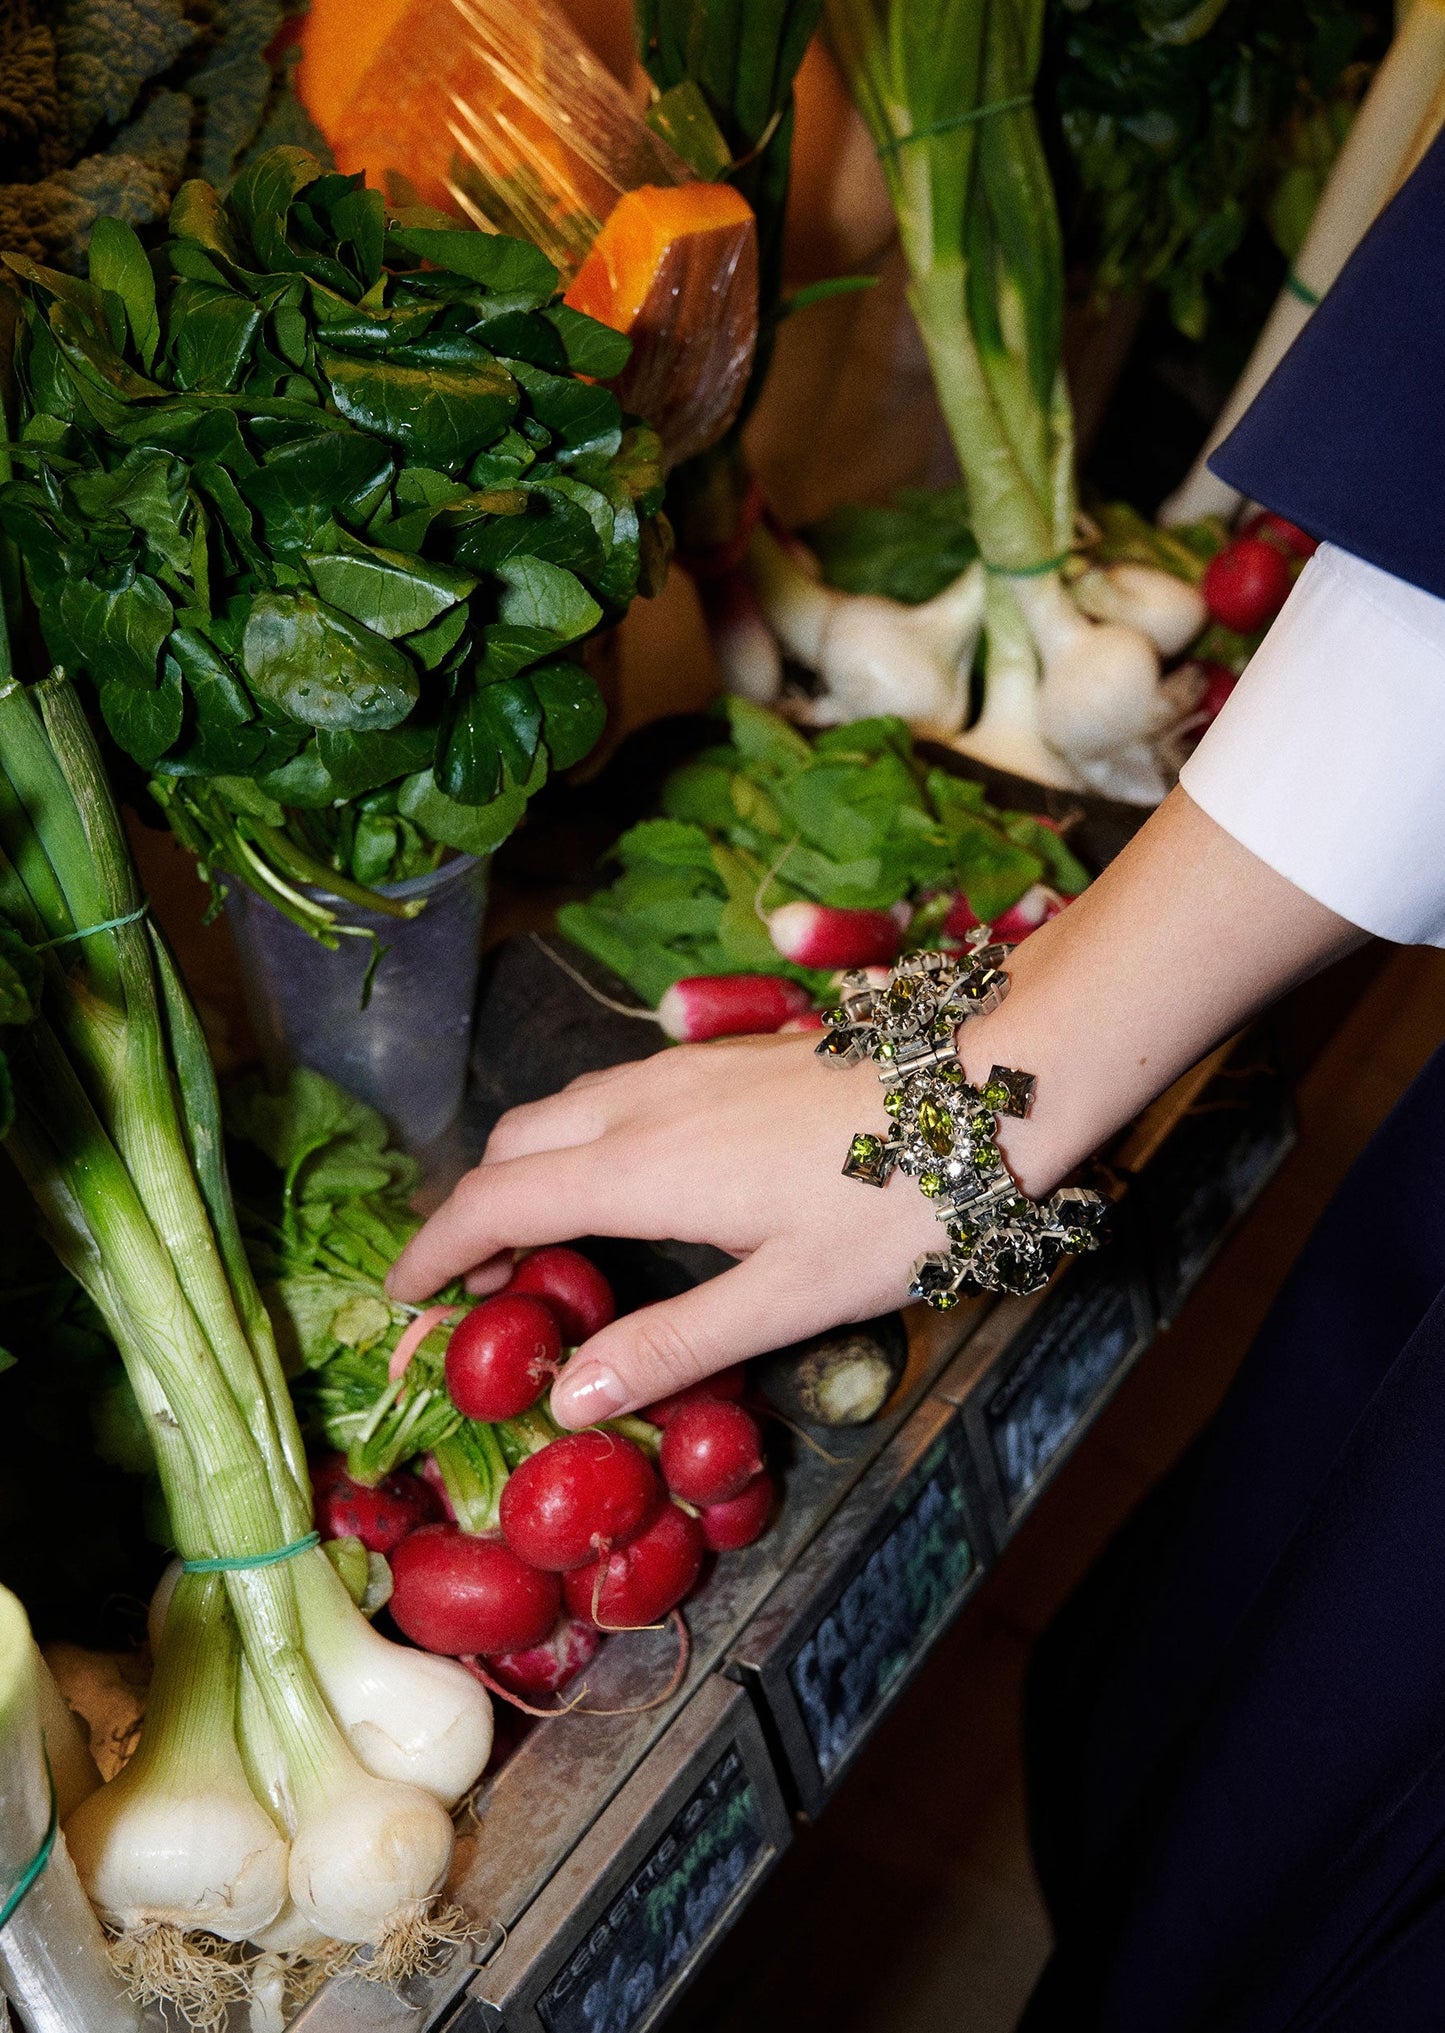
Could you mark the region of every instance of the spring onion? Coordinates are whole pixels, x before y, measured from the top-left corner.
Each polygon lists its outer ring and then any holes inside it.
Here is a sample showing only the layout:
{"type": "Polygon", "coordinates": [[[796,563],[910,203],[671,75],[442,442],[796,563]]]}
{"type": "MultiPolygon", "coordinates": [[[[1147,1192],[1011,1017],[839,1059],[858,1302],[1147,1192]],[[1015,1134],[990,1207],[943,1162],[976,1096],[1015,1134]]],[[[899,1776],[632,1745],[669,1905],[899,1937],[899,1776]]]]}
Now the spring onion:
{"type": "Polygon", "coordinates": [[[49,1838],[53,1800],[58,1808],[73,1791],[63,1772],[76,1766],[65,1746],[71,1719],[57,1724],[52,1703],[58,1701],[33,1642],[22,1606],[10,1592],[0,1587],[0,1910],[11,1909],[0,1934],[0,1991],[21,2010],[32,2033],[137,2033],[139,2016],[111,1965],[103,1938],[62,1835],[49,1838]]]}
{"type": "Polygon", "coordinates": [[[1092,621],[1074,602],[1062,574],[1076,537],[1073,417],[1062,370],[1063,255],[1053,190],[1032,105],[1043,27],[1043,0],[827,0],[828,31],[881,160],[898,218],[914,311],[965,482],[973,532],[990,578],[984,610],[984,697],[981,715],[955,745],[980,760],[1057,786],[1092,788],[1140,802],[1157,801],[1165,788],[1150,747],[1175,712],[1159,683],[1158,652],[1144,632],[1120,620],[1092,621]]]}
{"type": "Polygon", "coordinates": [[[113,799],[74,691],[59,674],[36,686],[0,688],[0,911],[37,954],[38,1011],[8,1035],[17,1114],[7,1145],[62,1260],[96,1302],[116,1342],[153,1439],[176,1545],[184,1559],[210,1567],[183,1575],[165,1609],[153,1701],[133,1763],[72,1814],[81,1879],[118,1935],[115,1953],[136,1987],[208,2024],[236,1988],[238,1964],[219,1944],[266,1932],[293,1909],[314,1937],[372,1945],[374,1974],[401,1973],[456,1927],[433,1907],[453,1846],[447,1807],[477,1778],[491,1743],[488,1700],[466,1671],[389,1646],[363,1623],[310,1534],[311,1505],[302,1444],[269,1323],[246,1260],[220,1154],[219,1101],[200,1028],[160,935],[147,919],[113,799]]]}

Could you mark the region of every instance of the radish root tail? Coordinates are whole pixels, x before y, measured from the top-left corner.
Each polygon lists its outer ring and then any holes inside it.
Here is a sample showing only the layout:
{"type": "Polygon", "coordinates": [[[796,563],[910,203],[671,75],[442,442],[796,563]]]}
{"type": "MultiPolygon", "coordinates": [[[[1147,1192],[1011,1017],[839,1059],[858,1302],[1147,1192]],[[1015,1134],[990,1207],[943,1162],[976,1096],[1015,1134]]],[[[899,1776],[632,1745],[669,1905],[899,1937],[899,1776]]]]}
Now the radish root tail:
{"type": "Polygon", "coordinates": [[[528,935],[548,958],[593,1000],[617,1014],[655,1024],[659,1021],[653,1012],[644,1008],[626,1005],[602,992],[591,983],[538,934],[534,932],[528,935]]]}

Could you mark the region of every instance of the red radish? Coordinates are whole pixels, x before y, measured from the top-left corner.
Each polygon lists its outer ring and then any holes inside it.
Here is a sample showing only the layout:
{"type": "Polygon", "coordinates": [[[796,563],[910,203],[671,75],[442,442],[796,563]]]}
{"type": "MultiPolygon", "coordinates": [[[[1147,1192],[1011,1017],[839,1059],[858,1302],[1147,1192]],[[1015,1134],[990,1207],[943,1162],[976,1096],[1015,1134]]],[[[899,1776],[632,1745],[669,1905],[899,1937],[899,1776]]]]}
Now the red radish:
{"type": "Polygon", "coordinates": [[[557,1318],[564,1344],[578,1346],[616,1318],[616,1301],[609,1283],[600,1270],[578,1251],[560,1245],[535,1250],[518,1264],[506,1289],[506,1294],[527,1293],[547,1302],[557,1318]]]}
{"type": "Polygon", "coordinates": [[[1264,511],[1249,520],[1244,532],[1275,544],[1290,556],[1308,560],[1318,548],[1319,541],[1292,522],[1269,511],[1264,511]]]}
{"type": "Polygon", "coordinates": [[[736,1496],[723,1502],[704,1507],[701,1512],[701,1525],[707,1546],[714,1551],[736,1550],[751,1544],[763,1533],[774,1504],[776,1493],[771,1476],[765,1471],[754,1477],[736,1496]]]}
{"type": "Polygon", "coordinates": [[[771,940],[780,954],[797,965],[822,968],[845,968],[892,963],[901,945],[901,929],[895,917],[888,911],[837,908],[797,899],[763,915],[771,940]]]}
{"type": "Polygon", "coordinates": [[[560,1610],[560,1587],[554,1575],[533,1569],[499,1538],[469,1535],[448,1524],[432,1524],[410,1534],[392,1553],[393,1592],[388,1607],[395,1622],[407,1637],[428,1651],[454,1655],[518,1651],[539,1643],[552,1631],[560,1610]]]}
{"type": "Polygon", "coordinates": [[[619,1435],[596,1429],[563,1436],[522,1461],[509,1477],[500,1500],[500,1526],[511,1549],[532,1565],[555,1573],[596,1560],[605,1549],[626,1543],[643,1529],[658,1507],[661,1494],[649,1460],[635,1444],[619,1435]]]}
{"type": "Polygon", "coordinates": [[[968,933],[976,929],[981,924],[964,893],[959,893],[955,898],[940,928],[941,936],[948,940],[963,940],[968,933]]]}
{"type": "Polygon", "coordinates": [[[1253,633],[1271,622],[1284,604],[1292,583],[1289,565],[1279,547],[1251,533],[1235,538],[1209,562],[1201,587],[1213,619],[1239,633],[1253,633]]]}
{"type": "Polygon", "coordinates": [[[657,1008],[657,1020],[668,1037],[679,1042],[699,1042],[730,1035],[773,1033],[789,1018],[801,1014],[811,1006],[811,996],[800,984],[773,975],[741,974],[689,977],[674,984],[664,994],[657,1008]]]}
{"type": "Polygon", "coordinates": [[[432,1490],[416,1475],[398,1471],[373,1488],[357,1483],[347,1474],[346,1456],[335,1453],[311,1465],[316,1528],[324,1539],[355,1537],[370,1551],[388,1555],[409,1533],[439,1517],[439,1508],[432,1490]]]}
{"type": "Polygon", "coordinates": [[[1065,899],[1052,889],[1042,884],[1035,884],[995,920],[991,929],[996,939],[1009,944],[1016,944],[1065,908],[1065,899]]]}
{"type": "Polygon", "coordinates": [[[561,1691],[596,1655],[601,1638],[592,1622],[564,1611],[549,1636],[527,1648],[491,1656],[485,1662],[493,1677],[515,1694],[531,1699],[561,1691]]]}
{"type": "Polygon", "coordinates": [[[706,1399],[737,1401],[742,1397],[746,1384],[746,1374],[743,1365],[737,1364],[716,1372],[644,1409],[639,1416],[664,1429],[681,1407],[706,1399]]]}
{"type": "Polygon", "coordinates": [[[449,1522],[456,1523],[457,1519],[441,1468],[434,1455],[429,1452],[419,1458],[416,1465],[417,1473],[437,1499],[443,1517],[449,1522]]]}
{"type": "Polygon", "coordinates": [[[690,1592],[697,1582],[706,1550],[701,1523],[672,1503],[665,1503],[646,1531],[626,1546],[608,1554],[604,1568],[601,1561],[567,1572],[562,1585],[567,1606],[575,1616],[595,1622],[602,1629],[633,1628],[657,1623],[690,1592]]]}
{"type": "Polygon", "coordinates": [[[819,1031],[826,1028],[826,1023],[821,1011],[811,1010],[802,1015],[790,1019],[780,1026],[780,1034],[789,1034],[819,1031]]]}
{"type": "Polygon", "coordinates": [[[1222,709],[1238,682],[1238,674],[1227,666],[1210,661],[1201,667],[1205,682],[1205,687],[1195,710],[1201,724],[1205,726],[1212,723],[1222,709]]]}
{"type": "Polygon", "coordinates": [[[713,1398],[702,1398],[676,1409],[666,1426],[660,1450],[660,1468],[671,1493],[700,1507],[722,1502],[739,1494],[746,1484],[762,1470],[761,1439],[756,1422],[739,1404],[713,1398]]]}
{"type": "Polygon", "coordinates": [[[561,1365],[561,1334],[555,1312],[543,1299],[509,1289],[486,1300],[467,1313],[452,1332],[445,1355],[446,1388],[451,1401],[465,1417],[492,1423],[513,1417],[531,1408],[555,1377],[561,1365]]]}

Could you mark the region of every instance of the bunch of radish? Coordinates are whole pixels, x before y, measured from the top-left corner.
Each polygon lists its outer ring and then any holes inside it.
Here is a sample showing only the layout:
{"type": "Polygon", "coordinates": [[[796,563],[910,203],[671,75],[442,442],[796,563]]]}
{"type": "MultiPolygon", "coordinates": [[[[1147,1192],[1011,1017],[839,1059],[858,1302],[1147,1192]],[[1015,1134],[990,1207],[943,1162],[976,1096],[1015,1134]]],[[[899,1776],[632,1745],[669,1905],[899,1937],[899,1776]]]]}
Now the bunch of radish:
{"type": "MultiPolygon", "coordinates": [[[[498,1533],[468,1533],[451,1518],[442,1481],[423,1461],[370,1490],[351,1482],[340,1456],[315,1468],[318,1523],[325,1537],[353,1537],[391,1561],[391,1619],[420,1648],[472,1660],[493,1684],[525,1702],[556,1694],[592,1660],[603,1632],[657,1626],[696,1588],[709,1553],[740,1548],[760,1536],[775,1504],[775,1486],[763,1463],[760,1428],[741,1402],[744,1373],[737,1367],[651,1406],[641,1418],[548,1438],[515,1464],[501,1492],[498,1533]]],[[[549,1424],[540,1406],[569,1351],[601,1330],[616,1314],[615,1298],[603,1274],[581,1253],[558,1245],[524,1257],[504,1290],[461,1314],[444,1355],[447,1394],[464,1417],[493,1425],[529,1414],[544,1433],[549,1424]]]]}
{"type": "Polygon", "coordinates": [[[1299,568],[1317,549],[1316,540],[1284,518],[1265,511],[1249,519],[1209,563],[1201,587],[1212,619],[1238,634],[1251,635],[1267,627],[1281,611],[1299,568]]]}

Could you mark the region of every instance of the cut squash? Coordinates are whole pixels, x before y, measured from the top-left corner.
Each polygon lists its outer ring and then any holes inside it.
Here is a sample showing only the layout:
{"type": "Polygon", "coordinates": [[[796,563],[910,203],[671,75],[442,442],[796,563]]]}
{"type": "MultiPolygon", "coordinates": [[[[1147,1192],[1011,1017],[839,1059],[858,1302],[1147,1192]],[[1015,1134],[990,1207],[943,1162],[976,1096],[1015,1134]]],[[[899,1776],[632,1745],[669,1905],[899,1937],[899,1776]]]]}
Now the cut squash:
{"type": "Polygon", "coordinates": [[[624,193],[610,212],[566,292],[567,302],[631,338],[633,357],[613,385],[622,403],[659,429],[670,464],[692,456],[717,441],[739,411],[756,346],[758,310],[758,257],[755,219],[746,201],[727,184],[694,182],[671,187],[645,185],[624,193]]]}

